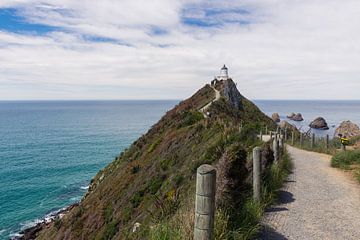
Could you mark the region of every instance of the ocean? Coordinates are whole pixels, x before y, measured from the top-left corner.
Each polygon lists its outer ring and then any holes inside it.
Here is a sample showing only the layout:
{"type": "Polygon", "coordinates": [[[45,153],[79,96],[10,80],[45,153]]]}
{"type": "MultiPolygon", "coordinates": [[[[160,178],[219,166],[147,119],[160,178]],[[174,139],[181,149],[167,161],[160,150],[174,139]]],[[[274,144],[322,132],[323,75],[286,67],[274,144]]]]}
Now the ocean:
{"type": "Polygon", "coordinates": [[[275,112],[279,113],[281,120],[285,120],[294,125],[303,132],[309,131],[309,123],[318,117],[323,117],[328,122],[329,130],[311,130],[318,136],[324,136],[328,133],[331,139],[334,135],[336,127],[338,127],[342,121],[350,120],[360,126],[360,100],[354,101],[336,101],[330,100],[328,101],[310,100],[254,100],[255,104],[265,113],[269,116],[275,112]],[[301,113],[304,119],[302,122],[297,122],[287,119],[286,116],[292,112],[301,113]]]}
{"type": "MultiPolygon", "coordinates": [[[[166,101],[30,101],[0,102],[0,239],[7,239],[22,229],[33,225],[47,214],[62,208],[81,199],[87,190],[88,185],[92,177],[101,169],[109,163],[123,150],[145,132],[179,101],[173,100],[166,101]]],[[[284,120],[290,112],[299,112],[303,114],[305,121],[297,124],[305,130],[309,122],[318,116],[322,116],[328,121],[329,125],[338,125],[341,121],[349,119],[360,125],[360,101],[260,101],[254,101],[264,112],[270,115],[277,111],[284,120]]],[[[319,134],[333,134],[334,127],[327,131],[319,131],[319,134]]]]}
{"type": "Polygon", "coordinates": [[[0,239],[8,239],[10,235],[14,235],[21,229],[31,226],[48,214],[81,199],[84,194],[91,179],[97,172],[109,163],[123,150],[145,132],[179,101],[43,101],[34,102],[0,102],[0,239]]]}

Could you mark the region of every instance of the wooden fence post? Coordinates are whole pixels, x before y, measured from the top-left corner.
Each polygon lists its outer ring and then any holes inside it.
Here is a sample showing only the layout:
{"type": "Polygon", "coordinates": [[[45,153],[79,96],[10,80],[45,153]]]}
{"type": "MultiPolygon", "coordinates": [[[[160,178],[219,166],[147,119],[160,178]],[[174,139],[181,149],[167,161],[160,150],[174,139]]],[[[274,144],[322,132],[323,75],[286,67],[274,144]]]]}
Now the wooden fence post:
{"type": "Polygon", "coordinates": [[[346,151],[346,145],[345,144],[341,144],[341,149],[342,151],[346,151]]]}
{"type": "Polygon", "coordinates": [[[302,147],[303,143],[303,133],[300,133],[300,147],[302,147]]]}
{"type": "Polygon", "coordinates": [[[311,148],[314,148],[315,142],[315,133],[312,133],[311,138],[311,148]]]}
{"type": "Polygon", "coordinates": [[[266,124],[265,131],[265,135],[268,135],[268,126],[266,124]]]}
{"type": "Polygon", "coordinates": [[[260,202],[261,198],[261,148],[259,147],[255,147],[253,150],[253,197],[255,201],[260,202]]]}
{"type": "Polygon", "coordinates": [[[279,159],[279,144],[278,139],[276,136],[273,141],[273,146],[274,158],[274,162],[277,163],[279,159]]]}
{"type": "Polygon", "coordinates": [[[292,133],[291,144],[294,145],[295,139],[295,133],[293,130],[292,133]]]}
{"type": "Polygon", "coordinates": [[[287,133],[287,129],[285,129],[284,132],[284,140],[287,141],[287,136],[288,138],[287,133]]]}
{"type": "Polygon", "coordinates": [[[270,140],[274,139],[273,138],[273,133],[274,132],[270,131],[270,140]]]}
{"type": "Polygon", "coordinates": [[[284,145],[284,140],[285,139],[281,138],[279,140],[279,156],[283,153],[284,145]]]}
{"type": "Polygon", "coordinates": [[[214,222],[215,206],[216,178],[216,171],[214,167],[210,165],[204,164],[197,169],[196,188],[195,216],[194,233],[194,240],[211,240],[213,237],[214,222]]]}
{"type": "Polygon", "coordinates": [[[325,141],[326,149],[329,149],[329,135],[327,134],[325,138],[325,141]]]}
{"type": "Polygon", "coordinates": [[[261,129],[260,131],[260,141],[264,140],[263,139],[263,134],[261,129]]]}

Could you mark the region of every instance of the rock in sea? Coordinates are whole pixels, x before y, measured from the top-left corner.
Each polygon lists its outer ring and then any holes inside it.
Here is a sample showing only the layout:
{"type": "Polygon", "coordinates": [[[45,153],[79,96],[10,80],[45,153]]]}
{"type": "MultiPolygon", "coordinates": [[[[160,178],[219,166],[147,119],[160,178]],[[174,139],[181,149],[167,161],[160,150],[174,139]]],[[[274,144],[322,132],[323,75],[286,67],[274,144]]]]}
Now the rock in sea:
{"type": "Polygon", "coordinates": [[[292,113],[288,115],[287,118],[288,118],[294,121],[303,121],[303,118],[301,113],[292,113]]]}
{"type": "Polygon", "coordinates": [[[309,124],[310,127],[316,129],[324,130],[328,130],[329,128],[325,119],[321,117],[318,117],[309,124]]]}

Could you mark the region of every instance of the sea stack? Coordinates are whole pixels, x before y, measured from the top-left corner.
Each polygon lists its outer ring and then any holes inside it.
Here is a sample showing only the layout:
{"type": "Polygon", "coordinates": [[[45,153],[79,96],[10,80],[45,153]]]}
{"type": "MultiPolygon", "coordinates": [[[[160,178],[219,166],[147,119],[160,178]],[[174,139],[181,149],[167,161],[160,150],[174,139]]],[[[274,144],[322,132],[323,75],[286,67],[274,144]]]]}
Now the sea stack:
{"type": "Polygon", "coordinates": [[[329,129],[328,125],[326,121],[323,117],[318,117],[309,124],[310,127],[316,129],[323,130],[327,130],[329,129]]]}

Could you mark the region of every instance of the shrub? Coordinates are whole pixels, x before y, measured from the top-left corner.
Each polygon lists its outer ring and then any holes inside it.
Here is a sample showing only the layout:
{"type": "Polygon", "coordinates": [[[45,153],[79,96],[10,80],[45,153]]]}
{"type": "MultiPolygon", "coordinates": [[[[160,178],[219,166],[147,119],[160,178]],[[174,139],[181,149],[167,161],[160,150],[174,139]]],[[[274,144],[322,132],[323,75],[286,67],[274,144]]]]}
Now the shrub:
{"type": "Polygon", "coordinates": [[[174,182],[176,187],[179,187],[184,180],[184,177],[181,175],[176,175],[174,178],[174,182]]]}
{"type": "Polygon", "coordinates": [[[164,222],[161,224],[159,224],[150,230],[149,237],[150,240],[182,240],[181,232],[179,229],[175,228],[169,224],[164,222]]]}
{"type": "Polygon", "coordinates": [[[162,138],[160,136],[158,139],[151,144],[147,152],[149,153],[153,152],[156,147],[160,144],[162,138]]]}
{"type": "Polygon", "coordinates": [[[138,165],[134,166],[133,166],[131,170],[131,173],[134,174],[138,173],[140,170],[140,166],[138,165]]]}
{"type": "Polygon", "coordinates": [[[203,114],[199,112],[195,111],[184,111],[186,112],[182,113],[181,120],[182,118],[181,122],[180,127],[184,127],[192,125],[201,120],[204,118],[203,114]]]}
{"type": "Polygon", "coordinates": [[[163,171],[165,171],[169,169],[169,167],[174,165],[175,163],[175,161],[174,160],[170,158],[171,159],[162,159],[160,162],[160,166],[163,171]]]}
{"type": "Polygon", "coordinates": [[[109,204],[104,211],[104,218],[106,223],[107,221],[107,223],[111,221],[112,219],[113,209],[111,204],[109,204]]]}
{"type": "Polygon", "coordinates": [[[332,157],[331,162],[331,166],[334,167],[345,169],[350,169],[350,165],[356,163],[360,164],[360,150],[353,150],[355,151],[351,151],[339,152],[332,157]]]}
{"type": "Polygon", "coordinates": [[[164,174],[163,176],[159,176],[152,178],[149,184],[148,188],[150,193],[154,195],[157,191],[161,188],[163,181],[166,177],[164,174]]]}
{"type": "Polygon", "coordinates": [[[118,230],[117,225],[119,224],[115,221],[113,221],[111,222],[106,224],[105,227],[104,233],[102,237],[103,240],[109,240],[113,238],[113,237],[117,232],[117,228],[118,230]]]}
{"type": "Polygon", "coordinates": [[[124,222],[128,222],[131,218],[132,213],[132,209],[128,207],[127,207],[123,209],[122,215],[122,219],[124,222]]]}
{"type": "Polygon", "coordinates": [[[130,200],[131,203],[133,207],[134,208],[138,207],[142,201],[144,196],[145,191],[143,190],[136,192],[132,197],[130,200]]]}

